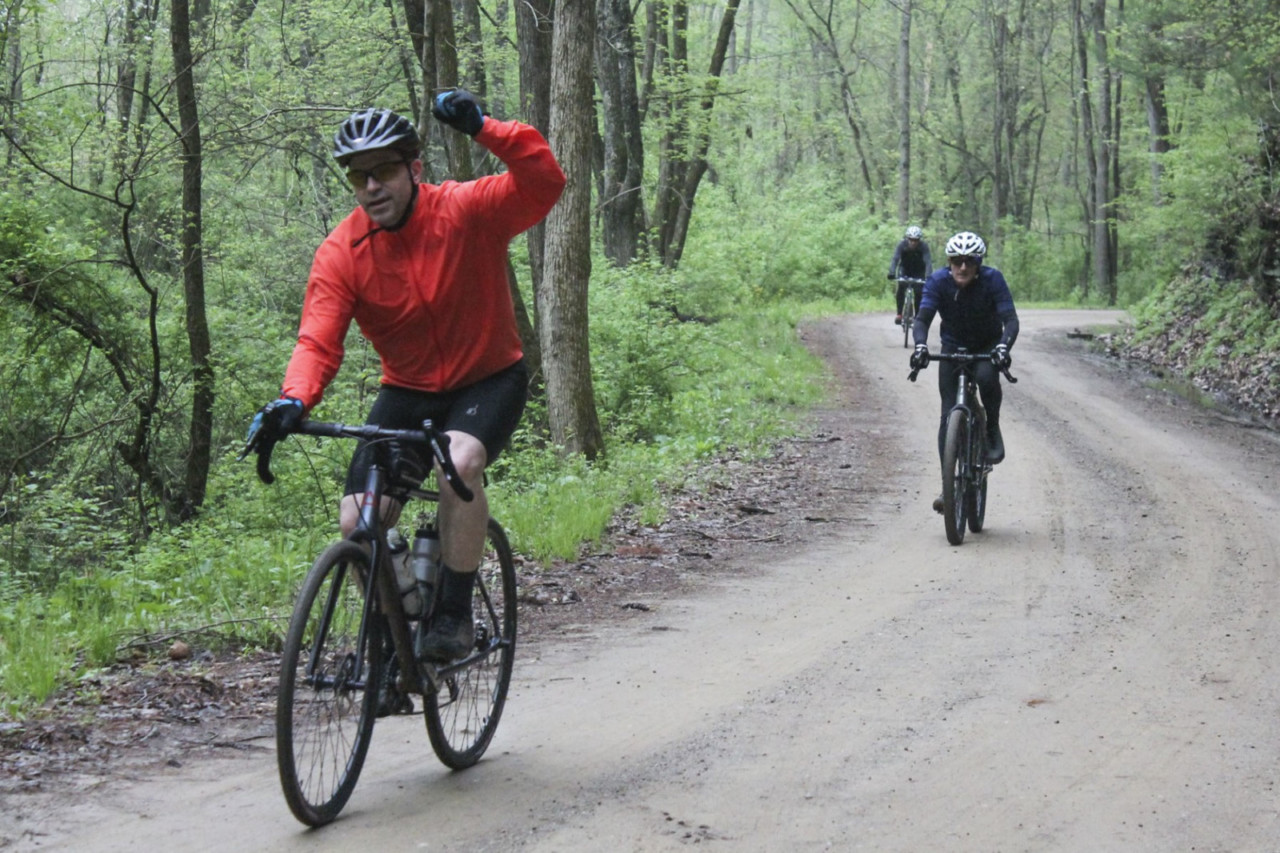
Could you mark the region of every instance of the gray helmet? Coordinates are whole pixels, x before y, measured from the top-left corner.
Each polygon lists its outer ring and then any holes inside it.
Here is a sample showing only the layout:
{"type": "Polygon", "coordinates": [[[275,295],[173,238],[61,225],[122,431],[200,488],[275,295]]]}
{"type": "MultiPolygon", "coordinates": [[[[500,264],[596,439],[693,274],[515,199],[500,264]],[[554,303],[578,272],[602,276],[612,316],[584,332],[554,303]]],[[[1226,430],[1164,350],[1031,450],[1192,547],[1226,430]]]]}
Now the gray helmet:
{"type": "Polygon", "coordinates": [[[412,123],[407,119],[387,109],[373,108],[354,113],[345,120],[335,134],[333,154],[334,158],[344,165],[355,155],[367,151],[392,148],[414,157],[418,155],[420,148],[419,137],[412,123]]]}
{"type": "Polygon", "coordinates": [[[917,240],[922,238],[922,231],[920,227],[916,225],[912,225],[907,228],[905,232],[905,239],[917,240]]]}
{"type": "Polygon", "coordinates": [[[972,256],[980,259],[985,256],[986,246],[983,240],[975,232],[958,232],[948,240],[944,251],[948,257],[967,256],[972,256]]]}

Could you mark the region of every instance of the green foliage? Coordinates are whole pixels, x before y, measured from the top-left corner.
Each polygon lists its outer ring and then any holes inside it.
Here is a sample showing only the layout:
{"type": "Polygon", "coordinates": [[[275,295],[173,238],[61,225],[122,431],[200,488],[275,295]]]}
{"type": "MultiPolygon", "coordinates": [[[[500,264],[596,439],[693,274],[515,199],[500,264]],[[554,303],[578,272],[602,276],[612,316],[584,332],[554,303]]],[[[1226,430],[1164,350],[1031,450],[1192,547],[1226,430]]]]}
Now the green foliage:
{"type": "Polygon", "coordinates": [[[892,251],[900,237],[897,226],[887,227],[847,200],[847,193],[823,169],[805,169],[781,187],[759,186],[728,187],[712,185],[700,190],[692,230],[681,269],[683,283],[679,302],[686,312],[717,316],[732,315],[751,305],[872,297],[887,292],[885,277],[892,251]]]}
{"type": "MultiPolygon", "coordinates": [[[[116,8],[90,3],[73,16],[39,3],[50,25],[6,42],[5,169],[0,185],[0,360],[0,463],[8,477],[0,494],[0,693],[8,710],[43,698],[62,679],[111,661],[124,646],[185,632],[233,643],[273,644],[299,575],[336,529],[334,511],[350,448],[342,442],[289,441],[276,452],[277,484],[265,489],[234,456],[253,412],[275,393],[292,347],[312,250],[352,205],[327,149],[333,124],[351,109],[372,104],[420,110],[422,81],[398,5],[270,2],[232,7],[208,19],[196,49],[203,141],[205,278],[216,382],[213,444],[219,448],[201,516],[177,528],[165,527],[161,493],[121,460],[140,423],[137,401],[156,388],[147,441],[158,478],[180,487],[189,441],[191,380],[179,257],[181,149],[175,134],[165,7],[128,42],[116,8]],[[117,365],[63,318],[13,296],[17,273],[84,312],[119,349],[117,365]],[[125,106],[115,75],[136,70],[135,100],[125,106]]],[[[658,69],[645,125],[648,205],[665,133],[687,121],[711,134],[711,154],[679,270],[595,264],[590,303],[593,379],[607,447],[601,460],[563,459],[538,430],[544,402],[535,399],[511,449],[492,467],[492,504],[520,551],[539,560],[573,559],[623,511],[645,524],[661,521],[665,490],[686,485],[715,458],[765,454],[794,409],[815,399],[818,367],[795,339],[795,323],[813,313],[886,308],[892,293],[884,274],[903,223],[896,222],[898,120],[893,96],[900,11],[890,4],[835,7],[829,34],[800,19],[805,7],[764,4],[743,12],[714,113],[694,112],[717,13],[709,7],[691,16],[689,68],[658,69]]],[[[1167,316],[1196,312],[1198,364],[1223,347],[1280,348],[1263,301],[1250,301],[1276,243],[1265,213],[1275,196],[1267,128],[1276,124],[1268,86],[1280,30],[1265,4],[1166,0],[1125,10],[1132,25],[1116,43],[1134,51],[1133,70],[1164,75],[1175,131],[1158,188],[1151,172],[1140,85],[1122,87],[1120,304],[1141,301],[1147,335],[1165,334],[1167,316]],[[1184,287],[1168,283],[1187,261],[1207,261],[1235,285],[1184,287]]],[[[963,226],[983,230],[1020,303],[1083,299],[1091,273],[1075,83],[1068,74],[1071,32],[1049,4],[1017,9],[1015,53],[996,57],[980,8],[922,5],[913,14],[912,216],[924,225],[939,264],[945,238],[963,226]],[[1017,118],[1012,141],[991,128],[996,72],[1021,100],[1000,105],[1017,118]],[[993,222],[995,170],[1008,170],[1017,214],[993,222]]],[[[343,367],[316,416],[362,420],[377,386],[378,360],[354,330],[343,367]]],[[[511,15],[485,17],[487,97],[495,115],[514,115],[519,101],[511,15]]],[[[443,177],[440,143],[433,137],[427,174],[443,177]]]]}
{"type": "Polygon", "coordinates": [[[1170,362],[1183,365],[1193,374],[1222,366],[1224,359],[1247,360],[1252,357],[1280,352],[1280,326],[1277,322],[1276,308],[1259,299],[1255,291],[1240,281],[1209,274],[1189,265],[1183,272],[1158,289],[1132,312],[1135,323],[1134,344],[1157,347],[1170,362]]]}

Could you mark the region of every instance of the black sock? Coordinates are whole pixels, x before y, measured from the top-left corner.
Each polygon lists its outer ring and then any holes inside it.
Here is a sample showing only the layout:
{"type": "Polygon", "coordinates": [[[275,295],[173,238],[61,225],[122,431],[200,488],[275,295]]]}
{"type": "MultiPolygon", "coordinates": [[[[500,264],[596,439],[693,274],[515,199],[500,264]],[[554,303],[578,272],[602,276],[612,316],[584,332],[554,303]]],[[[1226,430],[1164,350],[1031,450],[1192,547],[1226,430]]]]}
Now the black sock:
{"type": "Polygon", "coordinates": [[[441,568],[441,607],[442,611],[461,616],[470,616],[472,597],[475,579],[475,574],[457,572],[442,563],[441,568]]]}

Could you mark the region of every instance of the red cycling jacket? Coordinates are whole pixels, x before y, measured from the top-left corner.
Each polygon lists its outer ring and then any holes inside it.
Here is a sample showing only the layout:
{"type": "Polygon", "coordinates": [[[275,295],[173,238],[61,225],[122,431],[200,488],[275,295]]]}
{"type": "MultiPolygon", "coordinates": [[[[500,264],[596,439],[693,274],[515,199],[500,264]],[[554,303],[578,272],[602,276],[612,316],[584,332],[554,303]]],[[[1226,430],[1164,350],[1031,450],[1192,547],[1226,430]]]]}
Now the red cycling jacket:
{"type": "Polygon", "coordinates": [[[424,391],[447,391],[470,385],[514,364],[522,355],[507,278],[507,250],[510,240],[545,217],[561,194],[566,179],[543,136],[530,125],[487,118],[475,138],[508,166],[508,172],[464,183],[420,184],[409,220],[396,231],[381,230],[359,206],[338,225],[317,250],[307,286],[298,339],[282,384],[282,395],[300,399],[308,411],[318,404],[342,362],[345,336],[353,319],[380,356],[383,384],[424,391]]]}

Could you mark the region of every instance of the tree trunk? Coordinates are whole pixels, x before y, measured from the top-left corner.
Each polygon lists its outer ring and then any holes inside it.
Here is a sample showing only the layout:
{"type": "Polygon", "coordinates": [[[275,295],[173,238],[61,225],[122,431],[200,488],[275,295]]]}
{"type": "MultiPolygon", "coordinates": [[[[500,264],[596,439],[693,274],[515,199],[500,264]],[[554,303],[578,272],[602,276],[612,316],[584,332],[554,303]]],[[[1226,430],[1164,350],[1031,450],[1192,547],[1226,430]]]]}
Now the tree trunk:
{"type": "MultiPolygon", "coordinates": [[[[550,77],[553,22],[551,0],[520,0],[516,7],[516,20],[520,73],[520,113],[524,120],[536,128],[550,140],[550,77]]],[[[532,288],[536,295],[542,288],[545,249],[546,227],[545,221],[537,224],[526,232],[532,288]]],[[[541,351],[536,342],[532,348],[527,345],[532,341],[526,341],[526,356],[541,351]]],[[[540,325],[537,302],[535,298],[533,325],[540,325]]],[[[531,374],[537,375],[542,366],[530,361],[531,374]]]]}
{"type": "Polygon", "coordinates": [[[717,41],[713,49],[705,90],[699,105],[699,113],[693,117],[697,127],[693,135],[689,160],[679,198],[680,203],[667,252],[668,266],[674,268],[682,256],[698,187],[708,168],[707,154],[709,150],[712,117],[719,80],[734,28],[739,0],[728,0],[722,18],[717,41]]]}
{"type": "Polygon", "coordinates": [[[643,153],[631,12],[628,0],[599,0],[597,8],[596,63],[600,91],[604,149],[603,190],[600,202],[602,240],[605,257],[616,266],[627,266],[636,258],[640,239],[641,182],[643,170],[643,153]]]}
{"type": "MultiPolygon", "coordinates": [[[[1097,194],[1095,187],[1098,167],[1097,140],[1094,126],[1089,65],[1089,52],[1086,34],[1088,28],[1081,0],[1072,0],[1072,15],[1076,49],[1075,53],[1078,64],[1077,90],[1079,94],[1077,101],[1081,127],[1081,142],[1085,151],[1086,162],[1083,170],[1086,178],[1086,186],[1081,196],[1084,218],[1088,231],[1088,238],[1085,242],[1087,256],[1092,259],[1096,223],[1099,215],[1096,208],[1097,194]]],[[[1091,278],[1086,278],[1082,285],[1082,296],[1087,297],[1090,291],[1091,278]]]]}
{"type": "MultiPolygon", "coordinates": [[[[432,27],[432,38],[435,86],[442,90],[459,86],[457,39],[454,29],[452,0],[429,0],[429,14],[432,27]]],[[[463,134],[450,131],[441,135],[447,156],[450,176],[459,181],[470,180],[476,176],[471,155],[472,141],[463,134]]],[[[424,93],[424,108],[429,109],[437,92],[424,93]]]]}
{"type": "Polygon", "coordinates": [[[592,49],[595,25],[595,0],[562,0],[557,7],[552,48],[551,77],[551,142],[568,180],[562,197],[547,218],[547,239],[544,277],[537,293],[539,327],[552,440],[566,451],[594,458],[603,450],[603,439],[595,404],[590,365],[587,300],[591,266],[591,157],[593,133],[592,93],[592,49]]]}
{"type": "Polygon", "coordinates": [[[1095,126],[1096,130],[1095,146],[1098,154],[1095,160],[1093,242],[1094,277],[1098,286],[1113,305],[1115,298],[1115,271],[1112,164],[1115,155],[1112,118],[1112,70],[1109,64],[1106,25],[1106,0],[1093,0],[1090,24],[1093,32],[1095,57],[1097,65],[1095,76],[1097,83],[1094,92],[1097,97],[1095,126]]]}
{"type": "Polygon", "coordinates": [[[962,215],[965,220],[964,227],[971,230],[979,228],[977,195],[976,190],[979,179],[979,172],[974,156],[969,149],[961,86],[959,56],[946,40],[946,35],[939,21],[938,43],[944,45],[946,66],[945,75],[951,97],[954,129],[950,134],[952,147],[957,151],[961,159],[960,166],[949,182],[953,185],[958,181],[962,207],[962,215]]]}
{"type": "Polygon", "coordinates": [[[1164,200],[1162,189],[1163,165],[1161,156],[1170,150],[1170,127],[1165,92],[1165,84],[1163,76],[1148,76],[1145,80],[1145,90],[1144,97],[1150,140],[1149,149],[1151,154],[1150,163],[1153,203],[1158,206],[1163,204],[1164,200]]]}
{"type": "MultiPolygon", "coordinates": [[[[0,92],[0,128],[7,134],[17,135],[19,131],[14,119],[15,105],[22,101],[22,69],[20,13],[22,9],[21,2],[13,2],[4,7],[0,7],[0,52],[0,92]]],[[[6,167],[13,164],[13,147],[8,145],[5,159],[6,167]]]]}
{"type": "Polygon", "coordinates": [[[910,205],[911,173],[911,87],[910,36],[912,7],[911,0],[902,0],[899,44],[898,49],[898,114],[899,136],[898,217],[900,225],[906,225],[911,215],[910,205]]]}
{"type": "MultiPolygon", "coordinates": [[[[406,45],[398,40],[396,53],[406,91],[407,102],[409,106],[409,114],[415,122],[419,122],[425,116],[422,107],[422,91],[416,68],[417,64],[406,45]]],[[[384,0],[390,19],[390,25],[393,31],[399,29],[400,23],[397,17],[396,6],[393,0],[384,0]]],[[[412,37],[412,29],[406,20],[406,30],[410,32],[412,37]]]]}
{"type": "Polygon", "coordinates": [[[687,36],[688,8],[686,0],[672,0],[666,6],[670,11],[666,76],[672,84],[662,103],[662,122],[665,129],[660,141],[658,175],[651,221],[656,237],[658,255],[664,265],[673,267],[674,259],[671,249],[681,200],[680,195],[688,169],[688,74],[687,36]]]}
{"type": "Polygon", "coordinates": [[[526,365],[529,370],[529,383],[531,391],[542,388],[542,368],[541,347],[537,333],[537,329],[529,313],[514,266],[508,257],[507,272],[509,286],[526,365]]]}
{"type": "Polygon", "coordinates": [[[462,41],[467,47],[467,60],[465,69],[461,80],[469,90],[485,98],[489,92],[482,34],[480,10],[478,0],[457,0],[462,24],[462,41]]]}
{"type": "Polygon", "coordinates": [[[187,0],[171,0],[171,35],[181,135],[183,168],[182,197],[181,260],[193,389],[190,429],[190,447],[186,462],[184,492],[175,508],[180,518],[189,517],[202,506],[206,491],[210,462],[214,393],[214,375],[210,359],[211,345],[205,305],[202,246],[202,150],[190,38],[190,24],[187,0]]]}
{"type": "Polygon", "coordinates": [[[996,114],[993,118],[991,168],[992,176],[991,199],[992,204],[991,217],[992,227],[996,228],[1009,212],[1009,170],[1011,126],[1018,119],[1016,99],[1016,85],[1010,87],[1009,56],[1010,45],[1009,20],[1004,9],[992,9],[992,63],[995,67],[996,87],[992,97],[992,107],[996,114]]]}

